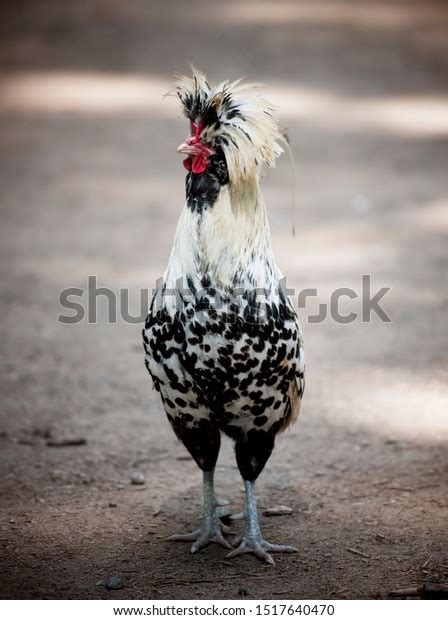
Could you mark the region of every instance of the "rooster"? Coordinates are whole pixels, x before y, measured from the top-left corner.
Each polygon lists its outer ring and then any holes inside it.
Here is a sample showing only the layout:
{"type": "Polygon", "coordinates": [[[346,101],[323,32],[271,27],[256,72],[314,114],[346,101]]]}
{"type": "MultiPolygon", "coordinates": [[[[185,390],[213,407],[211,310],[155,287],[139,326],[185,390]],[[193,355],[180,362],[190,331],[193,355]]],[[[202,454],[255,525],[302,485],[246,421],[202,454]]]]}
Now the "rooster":
{"type": "Polygon", "coordinates": [[[259,524],[254,484],[272,452],[276,436],[297,419],[304,388],[304,356],[301,330],[295,313],[282,287],[282,276],[274,260],[266,211],[260,187],[260,176],[264,165],[272,166],[281,153],[285,135],[272,106],[253,91],[253,85],[226,81],[212,88],[203,74],[194,68],[191,77],[180,74],[174,90],[190,123],[190,135],[176,150],[186,156],[183,162],[186,171],[186,202],[179,221],[167,269],[152,301],[143,332],[146,364],[173,430],[203,472],[203,513],[201,527],[190,533],[171,536],[171,540],[192,542],[191,552],[195,553],[213,541],[231,550],[229,556],[252,553],[263,562],[274,565],[271,552],[294,552],[294,547],[267,542],[262,536],[259,524]],[[245,524],[242,536],[231,546],[226,537],[228,530],[219,517],[214,489],[214,471],[220,447],[222,432],[235,442],[236,461],[245,486],[245,524]]]}

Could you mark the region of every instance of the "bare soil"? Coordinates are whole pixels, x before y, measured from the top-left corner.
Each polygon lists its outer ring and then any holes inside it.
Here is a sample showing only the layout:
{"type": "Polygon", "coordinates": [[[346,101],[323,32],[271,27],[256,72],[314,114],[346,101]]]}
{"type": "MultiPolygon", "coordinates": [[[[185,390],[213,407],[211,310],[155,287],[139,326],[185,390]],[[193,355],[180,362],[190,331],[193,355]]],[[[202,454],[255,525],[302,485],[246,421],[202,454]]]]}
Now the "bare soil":
{"type": "MultiPolygon", "coordinates": [[[[393,2],[186,2],[90,0],[82,3],[22,2],[2,3],[0,65],[1,184],[1,365],[0,596],[4,598],[385,598],[405,588],[414,597],[440,595],[448,580],[447,527],[448,354],[447,295],[448,178],[448,11],[445,3],[393,2]],[[294,289],[317,288],[319,294],[301,311],[307,351],[307,387],[302,415],[292,430],[279,438],[274,455],[259,480],[260,511],[282,503],[294,509],[292,515],[260,518],[267,540],[298,545],[299,554],[276,557],[276,568],[265,567],[250,556],[227,560],[224,549],[212,546],[192,557],[188,545],[165,542],[166,536],[197,524],[201,505],[201,474],[171,433],[143,364],[139,322],[108,324],[104,298],[99,304],[97,324],[60,325],[58,295],[65,287],[85,287],[88,275],[97,275],[99,286],[130,290],[133,314],[137,314],[140,288],[151,288],[164,269],[183,197],[183,169],[174,149],[188,130],[172,98],[163,99],[175,69],[186,70],[186,58],[205,69],[213,81],[243,75],[266,84],[287,125],[297,165],[296,238],[291,235],[290,207],[291,177],[286,159],[267,175],[265,188],[277,261],[294,289]],[[307,317],[339,287],[351,287],[360,294],[362,274],[372,274],[372,288],[391,287],[382,304],[393,322],[307,322],[307,317]],[[108,592],[100,582],[113,574],[123,577],[124,589],[108,592]],[[142,487],[130,484],[134,472],[146,475],[142,487]]],[[[240,511],[244,495],[230,445],[224,445],[217,470],[218,492],[240,511]]],[[[359,300],[345,299],[340,312],[360,311],[359,300]]]]}

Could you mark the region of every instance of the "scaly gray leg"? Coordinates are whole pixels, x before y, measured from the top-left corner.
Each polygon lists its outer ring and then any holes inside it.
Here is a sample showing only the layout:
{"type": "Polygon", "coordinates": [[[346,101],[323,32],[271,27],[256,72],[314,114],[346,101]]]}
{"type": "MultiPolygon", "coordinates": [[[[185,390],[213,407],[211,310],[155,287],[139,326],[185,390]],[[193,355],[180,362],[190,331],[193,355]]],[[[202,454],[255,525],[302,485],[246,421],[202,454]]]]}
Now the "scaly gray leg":
{"type": "Polygon", "coordinates": [[[262,539],[258,518],[254,481],[244,481],[245,489],[245,527],[243,537],[236,541],[237,546],[232,552],[228,554],[228,557],[233,557],[245,553],[252,553],[259,559],[264,562],[274,566],[275,562],[269,552],[276,552],[291,553],[297,551],[295,547],[284,545],[274,545],[262,539]]]}
{"type": "Polygon", "coordinates": [[[219,544],[229,549],[233,549],[224,537],[224,533],[228,533],[228,529],[223,525],[220,520],[217,513],[217,502],[214,491],[214,470],[203,473],[203,484],[204,500],[202,524],[200,528],[190,533],[170,536],[168,540],[186,542],[194,541],[190,552],[196,553],[209,543],[214,542],[219,544]]]}

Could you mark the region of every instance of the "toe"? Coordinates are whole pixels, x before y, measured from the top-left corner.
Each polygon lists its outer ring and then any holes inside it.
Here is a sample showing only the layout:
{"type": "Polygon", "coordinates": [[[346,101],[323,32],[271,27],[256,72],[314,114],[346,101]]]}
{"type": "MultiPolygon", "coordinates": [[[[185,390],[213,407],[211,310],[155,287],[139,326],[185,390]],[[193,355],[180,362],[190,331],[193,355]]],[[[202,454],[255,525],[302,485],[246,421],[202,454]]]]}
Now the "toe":
{"type": "Polygon", "coordinates": [[[212,542],[213,538],[208,531],[203,531],[205,532],[200,532],[200,534],[197,538],[193,544],[191,548],[191,553],[196,553],[202,549],[204,547],[210,542],[212,542]]]}
{"type": "Polygon", "coordinates": [[[169,536],[166,540],[170,541],[185,542],[190,542],[197,539],[200,534],[201,530],[196,530],[196,531],[188,533],[182,534],[176,534],[169,536]]]}
{"type": "Polygon", "coordinates": [[[191,553],[196,553],[210,543],[217,543],[228,549],[233,549],[229,542],[225,539],[224,535],[227,529],[221,523],[217,518],[214,522],[205,524],[200,528],[190,533],[182,534],[175,534],[166,539],[170,541],[187,542],[192,542],[191,553]]]}
{"type": "Polygon", "coordinates": [[[275,566],[275,563],[272,557],[265,549],[260,543],[256,542],[254,545],[253,552],[255,556],[256,557],[261,561],[272,566],[275,566]]]}
{"type": "Polygon", "coordinates": [[[191,553],[194,554],[200,551],[206,544],[206,542],[204,542],[200,539],[193,543],[193,544],[191,548],[191,553]]]}
{"type": "Polygon", "coordinates": [[[240,544],[230,552],[227,556],[227,557],[232,558],[230,557],[235,557],[244,553],[248,553],[252,550],[248,545],[246,541],[240,539],[240,544]]]}
{"type": "Polygon", "coordinates": [[[229,558],[248,553],[252,553],[255,557],[264,563],[265,563],[275,567],[275,563],[271,555],[265,550],[260,542],[256,541],[248,541],[243,539],[237,548],[233,549],[227,556],[229,558]]]}
{"type": "Polygon", "coordinates": [[[233,548],[229,542],[225,539],[222,533],[217,533],[214,538],[214,542],[218,543],[219,544],[225,548],[232,550],[233,548]]]}
{"type": "Polygon", "coordinates": [[[284,545],[276,545],[269,543],[258,537],[244,537],[233,540],[234,548],[226,557],[235,557],[242,554],[251,553],[258,559],[263,562],[272,566],[276,566],[274,560],[270,554],[270,552],[291,553],[298,551],[295,547],[284,545]]]}
{"type": "Polygon", "coordinates": [[[286,545],[277,545],[266,542],[265,542],[263,546],[267,551],[281,553],[294,553],[298,551],[298,549],[292,546],[286,545]]]}
{"type": "Polygon", "coordinates": [[[191,553],[196,553],[204,547],[210,543],[216,543],[228,549],[232,549],[231,545],[228,542],[224,537],[220,530],[213,532],[203,532],[197,539],[193,544],[191,548],[191,553]]]}

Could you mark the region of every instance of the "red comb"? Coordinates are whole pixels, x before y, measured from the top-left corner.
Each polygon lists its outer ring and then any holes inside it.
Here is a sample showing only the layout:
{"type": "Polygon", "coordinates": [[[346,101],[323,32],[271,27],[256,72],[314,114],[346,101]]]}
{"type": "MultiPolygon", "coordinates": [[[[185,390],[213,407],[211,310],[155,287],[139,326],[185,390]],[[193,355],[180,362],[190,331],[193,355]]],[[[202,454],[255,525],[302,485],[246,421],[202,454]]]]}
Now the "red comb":
{"type": "MultiPolygon", "coordinates": [[[[183,164],[185,169],[194,173],[197,174],[201,173],[205,171],[207,167],[207,156],[201,153],[200,153],[193,158],[189,157],[183,160],[183,164]]],[[[200,119],[196,125],[192,120],[190,124],[191,135],[190,139],[190,143],[195,142],[200,142],[200,135],[203,128],[203,124],[200,119]]]]}

